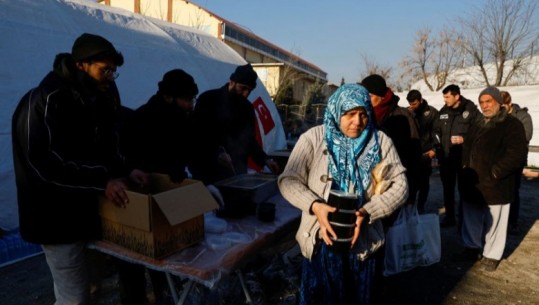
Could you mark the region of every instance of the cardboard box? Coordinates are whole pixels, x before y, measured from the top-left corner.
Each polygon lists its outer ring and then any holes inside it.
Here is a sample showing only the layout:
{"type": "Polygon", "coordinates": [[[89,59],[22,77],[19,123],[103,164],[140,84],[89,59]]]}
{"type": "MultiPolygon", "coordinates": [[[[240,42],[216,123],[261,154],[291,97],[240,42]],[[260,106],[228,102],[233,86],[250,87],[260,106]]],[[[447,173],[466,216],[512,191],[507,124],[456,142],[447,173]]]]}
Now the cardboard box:
{"type": "Polygon", "coordinates": [[[102,223],[103,239],[120,245],[126,248],[156,259],[161,258],[198,242],[204,238],[204,213],[219,208],[218,204],[201,181],[185,179],[181,184],[172,183],[166,175],[150,175],[149,184],[143,187],[129,186],[127,193],[130,201],[126,208],[118,207],[104,196],[101,198],[99,206],[102,223]]]}

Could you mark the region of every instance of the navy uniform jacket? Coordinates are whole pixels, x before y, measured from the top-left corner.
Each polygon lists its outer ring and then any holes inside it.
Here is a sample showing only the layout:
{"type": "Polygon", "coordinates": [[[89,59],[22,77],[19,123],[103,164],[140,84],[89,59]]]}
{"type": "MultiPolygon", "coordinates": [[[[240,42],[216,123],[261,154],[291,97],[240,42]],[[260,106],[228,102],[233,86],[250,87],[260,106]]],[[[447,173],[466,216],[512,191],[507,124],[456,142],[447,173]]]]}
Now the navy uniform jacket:
{"type": "Polygon", "coordinates": [[[439,162],[442,164],[445,162],[450,160],[457,164],[461,164],[462,152],[462,145],[455,145],[451,144],[451,136],[463,136],[465,144],[467,138],[468,130],[472,124],[482,119],[483,117],[481,113],[473,102],[461,96],[461,100],[460,105],[456,108],[452,108],[444,106],[440,109],[438,119],[435,121],[433,133],[437,144],[437,150],[436,154],[439,162]]]}

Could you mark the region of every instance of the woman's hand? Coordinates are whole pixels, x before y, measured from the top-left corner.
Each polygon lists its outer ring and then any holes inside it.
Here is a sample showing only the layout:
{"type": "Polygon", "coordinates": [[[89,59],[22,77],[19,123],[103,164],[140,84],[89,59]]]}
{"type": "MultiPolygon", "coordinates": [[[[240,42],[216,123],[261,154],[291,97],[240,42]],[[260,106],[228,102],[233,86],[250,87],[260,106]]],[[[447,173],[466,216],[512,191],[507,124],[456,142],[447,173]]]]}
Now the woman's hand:
{"type": "Polygon", "coordinates": [[[322,238],[327,245],[332,245],[333,242],[329,236],[330,235],[335,239],[337,239],[337,235],[333,230],[329,222],[328,218],[328,214],[336,212],[337,209],[326,204],[321,202],[315,201],[312,205],[311,209],[314,214],[317,218],[320,225],[320,234],[322,238]]]}
{"type": "Polygon", "coordinates": [[[355,214],[356,214],[356,225],[351,243],[351,247],[353,247],[359,236],[361,232],[361,227],[362,223],[368,216],[368,214],[364,208],[360,208],[355,214]]]}

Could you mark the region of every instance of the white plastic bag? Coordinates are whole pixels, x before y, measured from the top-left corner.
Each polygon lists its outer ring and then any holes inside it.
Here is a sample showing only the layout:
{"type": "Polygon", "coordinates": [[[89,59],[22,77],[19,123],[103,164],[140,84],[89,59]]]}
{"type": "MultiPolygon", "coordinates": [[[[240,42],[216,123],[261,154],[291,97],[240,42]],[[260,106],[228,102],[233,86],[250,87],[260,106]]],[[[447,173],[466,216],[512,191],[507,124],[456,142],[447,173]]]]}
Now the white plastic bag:
{"type": "Polygon", "coordinates": [[[386,235],[385,266],[383,274],[387,276],[410,270],[419,266],[427,266],[439,262],[441,257],[441,239],[440,234],[439,219],[437,214],[425,214],[419,215],[417,209],[417,205],[407,205],[402,207],[396,220],[393,225],[389,229],[386,235]]]}

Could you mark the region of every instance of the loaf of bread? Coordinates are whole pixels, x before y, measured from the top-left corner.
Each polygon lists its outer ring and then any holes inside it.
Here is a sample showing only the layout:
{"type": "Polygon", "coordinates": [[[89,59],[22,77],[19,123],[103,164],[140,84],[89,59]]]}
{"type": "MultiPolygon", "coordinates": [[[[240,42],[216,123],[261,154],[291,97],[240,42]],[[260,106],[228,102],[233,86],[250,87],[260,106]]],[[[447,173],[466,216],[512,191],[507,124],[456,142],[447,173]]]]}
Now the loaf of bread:
{"type": "Polygon", "coordinates": [[[375,167],[372,172],[372,177],[371,182],[373,186],[371,191],[371,195],[377,195],[381,194],[391,186],[391,182],[388,178],[390,174],[392,166],[386,162],[379,162],[375,167]]]}

